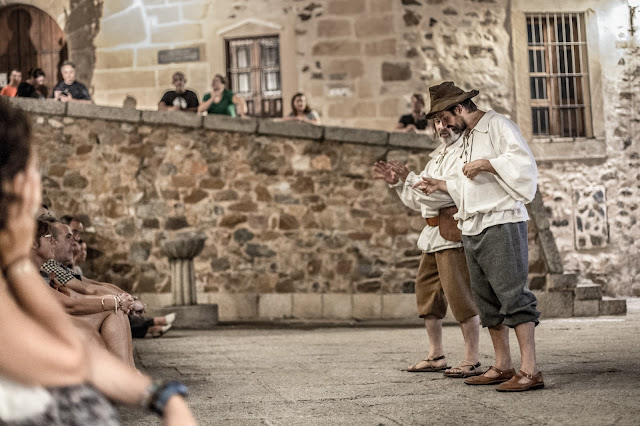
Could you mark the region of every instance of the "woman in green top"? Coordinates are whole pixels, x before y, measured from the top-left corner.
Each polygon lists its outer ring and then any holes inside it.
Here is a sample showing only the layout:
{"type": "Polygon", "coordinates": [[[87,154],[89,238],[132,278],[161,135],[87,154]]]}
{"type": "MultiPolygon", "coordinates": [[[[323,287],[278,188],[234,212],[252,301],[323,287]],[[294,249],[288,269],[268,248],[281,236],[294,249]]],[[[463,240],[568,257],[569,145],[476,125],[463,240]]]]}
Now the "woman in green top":
{"type": "Polygon", "coordinates": [[[238,116],[242,118],[245,116],[246,107],[243,99],[229,90],[225,90],[226,80],[222,75],[217,74],[213,79],[212,84],[212,92],[205,94],[202,102],[198,108],[198,113],[206,112],[210,114],[228,115],[234,117],[238,116]]]}

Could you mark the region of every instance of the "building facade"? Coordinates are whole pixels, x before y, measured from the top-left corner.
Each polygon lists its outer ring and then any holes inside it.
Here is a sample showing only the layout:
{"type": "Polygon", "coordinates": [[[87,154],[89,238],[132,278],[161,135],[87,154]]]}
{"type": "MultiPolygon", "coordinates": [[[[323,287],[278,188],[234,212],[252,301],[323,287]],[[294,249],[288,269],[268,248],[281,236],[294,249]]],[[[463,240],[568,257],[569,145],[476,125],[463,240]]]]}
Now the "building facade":
{"type": "MultiPolygon", "coordinates": [[[[289,113],[291,95],[302,90],[327,125],[390,130],[408,109],[411,93],[426,93],[429,86],[450,79],[462,87],[479,89],[478,105],[507,115],[517,122],[535,154],[540,170],[540,191],[552,221],[551,227],[567,270],[578,272],[583,279],[602,284],[608,295],[640,295],[640,228],[637,222],[639,168],[638,97],[640,18],[632,1],[612,0],[525,1],[521,0],[238,0],[234,1],[118,0],[13,1],[0,0],[0,21],[15,4],[26,4],[49,15],[62,31],[68,57],[77,63],[79,79],[90,86],[96,104],[122,107],[126,99],[134,100],[139,109],[154,109],[163,92],[170,88],[171,73],[184,70],[190,87],[202,97],[215,74],[228,75],[231,88],[247,100],[253,115],[270,117],[289,113]]],[[[0,54],[7,54],[8,42],[0,40],[0,54]]]]}

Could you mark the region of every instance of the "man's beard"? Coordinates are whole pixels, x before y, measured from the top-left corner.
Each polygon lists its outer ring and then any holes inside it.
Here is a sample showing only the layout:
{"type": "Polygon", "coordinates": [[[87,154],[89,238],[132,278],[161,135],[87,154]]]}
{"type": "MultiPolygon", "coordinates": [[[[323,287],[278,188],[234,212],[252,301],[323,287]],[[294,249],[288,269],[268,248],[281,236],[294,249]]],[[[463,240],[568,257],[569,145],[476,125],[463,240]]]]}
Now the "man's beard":
{"type": "Polygon", "coordinates": [[[448,128],[441,131],[438,136],[442,142],[443,142],[448,146],[452,144],[458,140],[462,135],[462,131],[458,132],[457,127],[453,126],[449,126],[448,128]],[[444,133],[447,136],[443,136],[444,133]]]}

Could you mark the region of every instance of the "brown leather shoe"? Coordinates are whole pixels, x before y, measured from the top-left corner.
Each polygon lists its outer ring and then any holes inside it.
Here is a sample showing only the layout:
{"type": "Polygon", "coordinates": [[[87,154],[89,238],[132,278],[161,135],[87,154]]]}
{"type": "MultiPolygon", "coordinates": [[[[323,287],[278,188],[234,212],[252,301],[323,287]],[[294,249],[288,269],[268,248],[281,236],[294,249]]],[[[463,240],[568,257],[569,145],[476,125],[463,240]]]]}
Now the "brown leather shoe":
{"type": "Polygon", "coordinates": [[[497,386],[496,390],[500,392],[519,392],[531,390],[544,388],[544,384],[541,371],[534,375],[530,375],[520,370],[512,379],[497,386]],[[523,383],[519,383],[522,378],[526,379],[523,383]]]}
{"type": "Polygon", "coordinates": [[[486,371],[493,370],[499,374],[495,377],[488,377],[483,374],[478,376],[467,378],[463,383],[470,385],[489,385],[501,383],[505,382],[511,379],[517,374],[513,368],[505,371],[502,371],[493,366],[492,366],[486,371]]]}

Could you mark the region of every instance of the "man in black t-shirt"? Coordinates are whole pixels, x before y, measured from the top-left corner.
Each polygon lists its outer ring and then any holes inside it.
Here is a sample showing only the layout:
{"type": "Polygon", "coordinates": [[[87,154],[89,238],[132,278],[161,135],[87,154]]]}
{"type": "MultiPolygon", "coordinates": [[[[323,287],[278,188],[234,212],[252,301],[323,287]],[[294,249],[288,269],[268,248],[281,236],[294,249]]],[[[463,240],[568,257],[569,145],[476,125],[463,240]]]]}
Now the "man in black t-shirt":
{"type": "Polygon", "coordinates": [[[76,81],[75,70],[75,65],[69,61],[65,61],[62,65],[60,70],[64,81],[60,82],[55,86],[51,97],[58,101],[65,102],[93,103],[91,97],[86,87],[80,82],[76,81]]]}
{"type": "Polygon", "coordinates": [[[196,112],[199,104],[198,97],[196,93],[190,90],[185,89],[186,80],[185,75],[181,72],[175,72],[172,76],[172,83],[175,87],[175,90],[165,92],[158,105],[158,110],[181,111],[185,111],[196,112]]]}
{"type": "Polygon", "coordinates": [[[395,130],[398,131],[410,133],[423,133],[427,127],[428,120],[427,119],[424,110],[425,103],[422,95],[417,93],[412,95],[411,101],[412,105],[412,112],[408,114],[401,116],[398,122],[395,130]]]}

